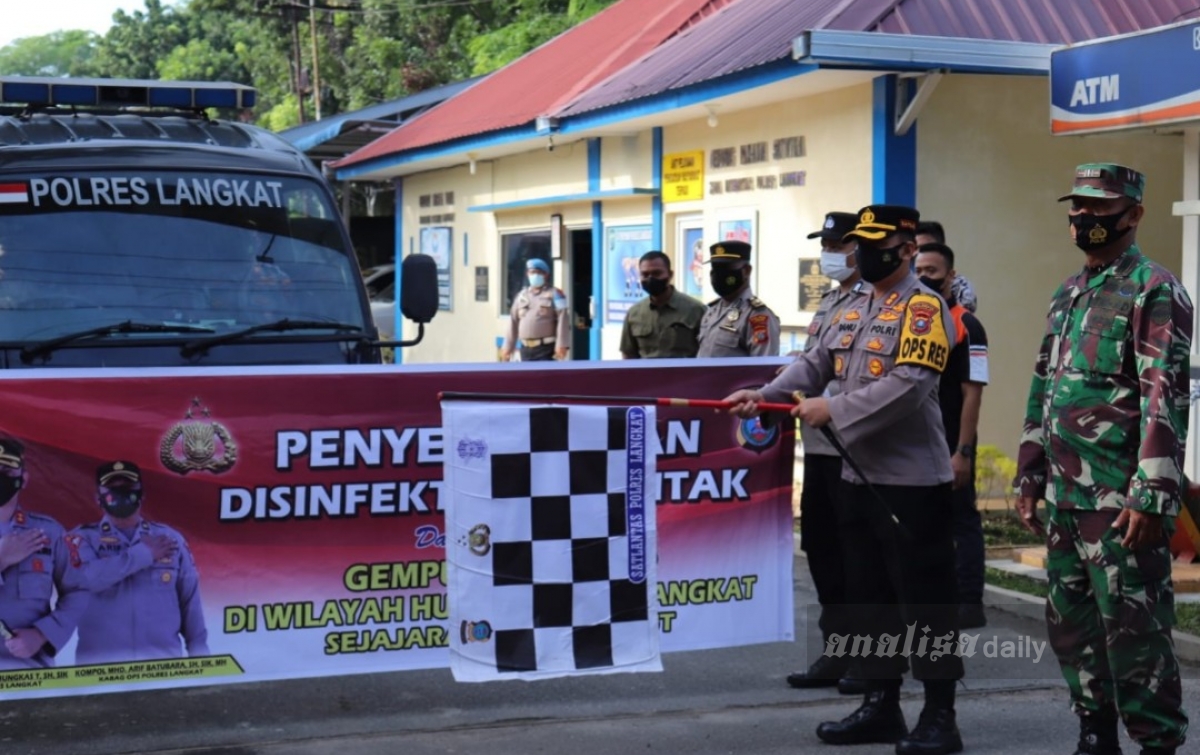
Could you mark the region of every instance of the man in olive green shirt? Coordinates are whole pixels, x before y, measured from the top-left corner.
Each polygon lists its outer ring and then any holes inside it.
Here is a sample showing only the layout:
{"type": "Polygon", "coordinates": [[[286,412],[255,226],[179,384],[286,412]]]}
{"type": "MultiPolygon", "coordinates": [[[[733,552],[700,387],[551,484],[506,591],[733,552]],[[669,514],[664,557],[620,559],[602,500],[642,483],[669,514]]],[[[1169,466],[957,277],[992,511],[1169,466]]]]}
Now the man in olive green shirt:
{"type": "Polygon", "coordinates": [[[623,326],[620,347],[624,359],[651,358],[682,358],[695,357],[699,348],[698,336],[700,323],[706,310],[705,304],[676,290],[671,282],[672,274],[669,257],[660,251],[649,251],[638,260],[641,284],[648,296],[634,304],[628,312],[623,326]]]}

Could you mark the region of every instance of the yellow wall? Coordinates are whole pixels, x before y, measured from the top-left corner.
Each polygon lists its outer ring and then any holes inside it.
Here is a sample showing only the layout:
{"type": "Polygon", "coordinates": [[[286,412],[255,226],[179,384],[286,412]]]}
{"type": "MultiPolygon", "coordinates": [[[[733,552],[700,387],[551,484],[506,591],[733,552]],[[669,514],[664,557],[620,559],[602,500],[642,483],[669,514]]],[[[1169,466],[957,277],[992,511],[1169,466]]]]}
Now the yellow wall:
{"type": "MultiPolygon", "coordinates": [[[[705,118],[665,129],[664,150],[665,154],[703,149],[708,157],[713,149],[803,135],[806,156],[749,165],[705,169],[705,183],[743,177],[778,176],[783,173],[805,171],[805,186],[706,195],[702,201],[664,203],[664,247],[680,269],[684,259],[675,231],[678,219],[695,217],[702,221],[706,243],[717,241],[720,221],[742,217],[756,217],[757,224],[752,263],[755,269],[754,292],[779,315],[785,329],[798,331],[808,325],[812,314],[799,312],[799,258],[819,256],[819,241],[805,239],[807,234],[821,227],[825,213],[832,210],[854,211],[871,201],[871,86],[862,85],[736,113],[720,113],[717,128],[708,127],[705,118]]],[[[705,300],[714,297],[705,279],[705,300]]]]}
{"type": "MultiPolygon", "coordinates": [[[[591,225],[590,205],[582,204],[514,210],[497,213],[468,211],[471,207],[582,193],[587,190],[587,151],[585,142],[556,145],[555,151],[542,150],[493,161],[477,161],[476,174],[472,176],[465,164],[457,167],[405,177],[403,189],[403,252],[419,248],[421,216],[453,211],[453,311],[440,311],[426,329],[422,344],[402,350],[404,363],[480,362],[497,360],[496,338],[503,335],[504,318],[501,311],[503,292],[500,255],[500,233],[547,229],[552,212],[564,215],[564,225],[591,225]],[[421,195],[454,191],[454,208],[423,208],[418,205],[421,195]],[[488,301],[477,302],[475,296],[475,266],[490,267],[488,301]],[[463,264],[464,235],[467,242],[468,260],[463,264]]],[[[410,322],[405,324],[405,338],[412,338],[417,330],[410,322]]]]}
{"type": "MultiPolygon", "coordinates": [[[[820,245],[803,237],[820,226],[825,213],[832,209],[854,210],[869,202],[871,169],[871,87],[863,85],[814,97],[737,112],[722,113],[715,129],[701,119],[664,129],[664,153],[704,150],[706,157],[714,150],[802,135],[805,141],[805,156],[714,169],[706,166],[706,197],[702,201],[664,204],[663,247],[680,268],[682,256],[677,247],[675,219],[684,216],[696,217],[703,226],[706,244],[717,241],[720,221],[747,217],[755,220],[755,291],[781,317],[786,329],[800,334],[812,315],[799,312],[798,289],[799,257],[817,257],[820,245]],[[756,182],[753,191],[710,194],[707,182],[750,177],[756,182]],[[806,173],[804,186],[759,189],[757,179],[801,171],[806,173]]],[[[440,312],[427,329],[424,343],[404,351],[405,362],[490,361],[496,359],[495,339],[505,331],[507,314],[501,312],[500,237],[502,233],[548,229],[550,214],[561,214],[567,230],[592,227],[591,202],[577,202],[495,212],[469,212],[466,208],[587,192],[587,142],[559,142],[553,151],[541,150],[478,164],[475,176],[464,166],[407,177],[404,182],[404,251],[419,247],[420,217],[439,210],[418,207],[421,195],[454,190],[454,310],[440,312]],[[478,264],[491,267],[489,302],[476,303],[474,269],[478,264]],[[469,259],[464,267],[462,259],[464,233],[469,241],[469,259]]],[[[602,139],[600,191],[652,186],[652,137],[649,132],[602,139]]],[[[602,205],[603,227],[651,224],[651,200],[645,196],[605,200],[602,205]]],[[[601,358],[619,359],[620,324],[601,324],[601,358]]],[[[560,262],[554,273],[560,288],[569,274],[560,262]]],[[[594,302],[594,312],[603,320],[604,300],[594,302]]],[[[705,300],[714,296],[706,283],[705,300]]],[[[416,330],[407,324],[406,338],[416,330]]]]}
{"type": "Polygon", "coordinates": [[[1044,326],[1045,311],[1057,284],[1080,268],[1083,256],[1068,236],[1065,206],[1054,201],[1069,189],[1077,163],[1113,160],[1147,173],[1146,216],[1137,236],[1144,252],[1179,275],[1181,264],[1182,224],[1171,213],[1171,203],[1180,198],[1182,183],[1182,137],[1144,133],[1053,138],[1049,132],[1048,81],[1044,78],[964,76],[955,74],[943,79],[918,120],[917,204],[924,218],[943,222],[950,246],[956,251],[956,268],[971,280],[980,298],[979,316],[989,334],[991,382],[985,392],[979,442],[997,445],[1010,456],[1016,453],[1032,365],[1044,326]]]}

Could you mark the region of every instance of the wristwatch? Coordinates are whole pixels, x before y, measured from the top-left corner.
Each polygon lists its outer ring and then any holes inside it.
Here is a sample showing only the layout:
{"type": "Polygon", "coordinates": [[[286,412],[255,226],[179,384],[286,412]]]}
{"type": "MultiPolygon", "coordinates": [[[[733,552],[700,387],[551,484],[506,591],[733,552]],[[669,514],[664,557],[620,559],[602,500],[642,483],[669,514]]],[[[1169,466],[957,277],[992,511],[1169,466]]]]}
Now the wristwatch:
{"type": "Polygon", "coordinates": [[[973,458],[975,454],[975,447],[972,445],[963,445],[958,448],[958,453],[967,458],[973,458]]]}

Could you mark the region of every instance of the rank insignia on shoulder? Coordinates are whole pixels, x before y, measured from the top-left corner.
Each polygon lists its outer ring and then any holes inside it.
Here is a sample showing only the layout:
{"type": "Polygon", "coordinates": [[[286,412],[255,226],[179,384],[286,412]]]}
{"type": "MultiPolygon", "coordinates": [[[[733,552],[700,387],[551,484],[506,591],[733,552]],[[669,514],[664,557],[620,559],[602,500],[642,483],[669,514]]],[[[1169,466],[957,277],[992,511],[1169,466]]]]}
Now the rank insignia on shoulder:
{"type": "Polygon", "coordinates": [[[750,298],[748,302],[751,307],[756,309],[760,308],[764,308],[766,305],[762,300],[755,296],[750,298]]]}

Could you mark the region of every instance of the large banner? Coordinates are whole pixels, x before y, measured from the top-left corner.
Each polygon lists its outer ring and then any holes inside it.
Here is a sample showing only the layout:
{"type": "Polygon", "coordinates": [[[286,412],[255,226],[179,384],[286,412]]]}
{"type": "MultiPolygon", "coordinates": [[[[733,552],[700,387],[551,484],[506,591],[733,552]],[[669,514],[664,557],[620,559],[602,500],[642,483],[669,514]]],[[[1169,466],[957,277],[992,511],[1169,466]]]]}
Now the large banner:
{"type": "MultiPolygon", "coordinates": [[[[549,387],[574,394],[714,398],[768,381],[782,360],[742,360],[483,366],[96,371],[22,371],[0,375],[0,480],[25,479],[0,526],[0,541],[27,542],[32,552],[14,565],[0,546],[0,690],[10,697],[57,695],[449,666],[447,601],[441,462],[451,453],[441,428],[439,392],[534,393],[549,387]],[[47,641],[32,658],[27,651],[43,635],[47,641]]],[[[791,505],[794,432],[792,423],[741,422],[724,413],[667,407],[656,414],[658,563],[655,597],[663,653],[793,639],[791,505]]]]}

